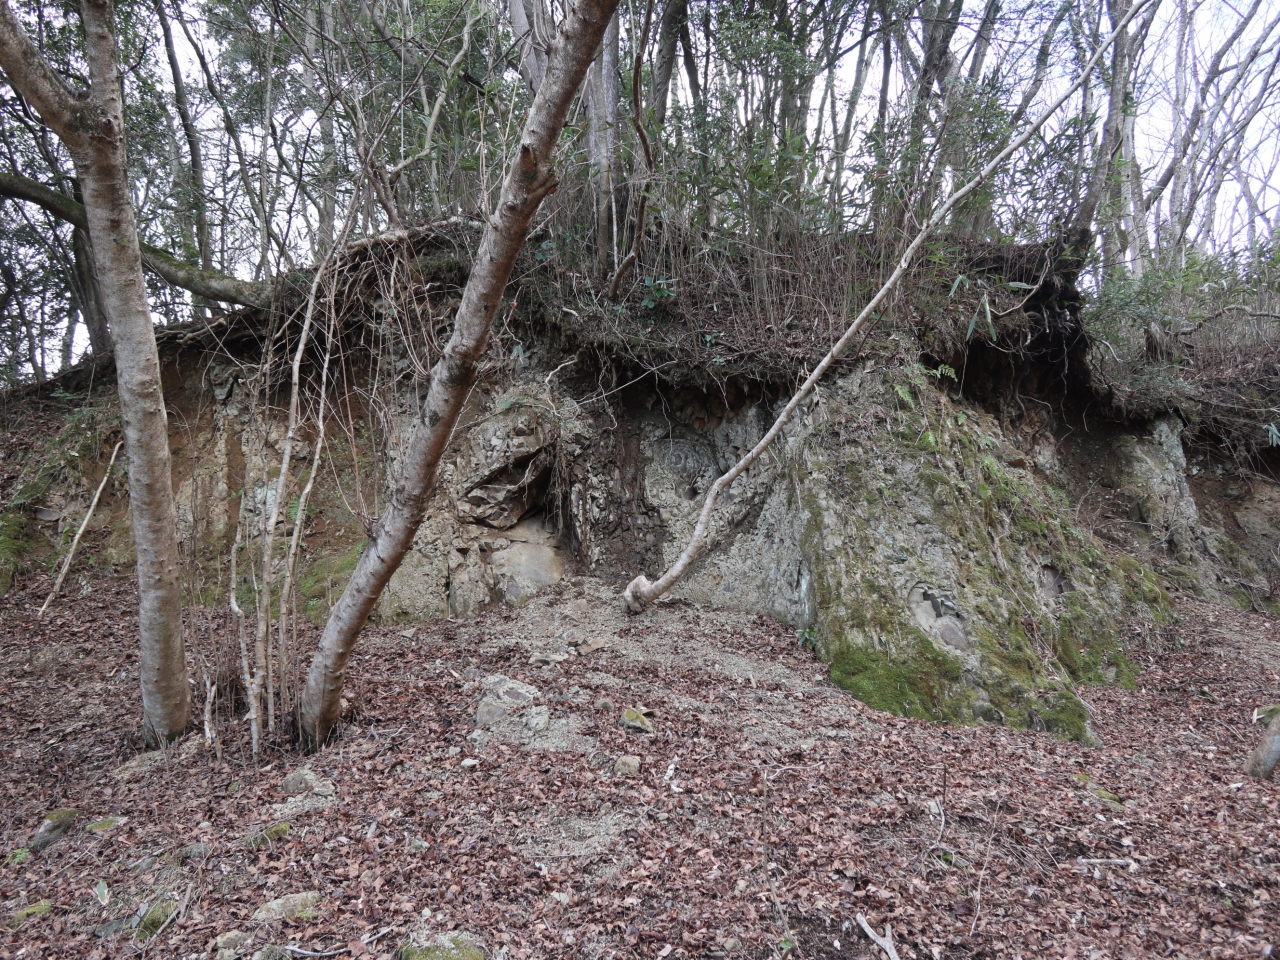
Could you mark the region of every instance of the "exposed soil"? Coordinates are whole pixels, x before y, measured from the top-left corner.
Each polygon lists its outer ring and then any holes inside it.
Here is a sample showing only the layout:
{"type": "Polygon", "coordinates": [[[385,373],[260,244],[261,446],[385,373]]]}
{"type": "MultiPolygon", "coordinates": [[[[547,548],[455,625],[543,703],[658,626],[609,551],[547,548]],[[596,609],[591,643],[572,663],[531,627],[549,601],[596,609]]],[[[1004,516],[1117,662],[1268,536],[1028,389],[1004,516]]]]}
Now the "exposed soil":
{"type": "MultiPolygon", "coordinates": [[[[11,922],[0,928],[0,957],[207,956],[216,936],[237,929],[253,935],[246,957],[267,944],[289,945],[292,954],[389,956],[411,936],[456,929],[476,935],[490,957],[773,956],[789,931],[801,957],[882,957],[854,921],[860,912],[880,931],[890,922],[901,957],[1258,957],[1280,942],[1280,784],[1249,781],[1239,771],[1260,730],[1248,724],[1254,706],[1280,701],[1280,621],[1184,598],[1177,630],[1131,638],[1140,689],[1084,688],[1101,749],[997,727],[954,729],[873,712],[842,693],[792,631],[762,617],[715,613],[672,602],[639,619],[622,615],[615,585],[575,579],[517,611],[496,610],[473,622],[370,629],[349,671],[350,725],[341,741],[308,760],[277,742],[254,764],[244,721],[220,715],[221,760],[194,733],[166,753],[140,759],[133,588],[123,579],[78,587],[43,621],[34,616],[50,583],[33,577],[0,600],[0,720],[7,801],[0,813],[0,905],[11,922]],[[535,703],[477,733],[473,721],[485,678],[497,673],[539,688],[535,703]],[[289,921],[253,921],[263,903],[300,891],[319,891],[313,917],[289,921]],[[21,854],[47,811],[77,808],[69,833],[43,853],[21,854]],[[127,919],[164,899],[173,921],[150,941],[133,938],[127,919]],[[651,708],[652,735],[619,726],[624,707],[651,708]],[[290,831],[255,850],[244,838],[284,820],[290,831]],[[281,781],[307,763],[313,776],[290,798],[281,781]],[[639,757],[637,776],[614,772],[622,755],[639,757]],[[597,639],[605,648],[544,664],[597,639]],[[123,930],[99,936],[117,918],[123,930]]],[[[202,624],[226,632],[219,613],[203,612],[202,624]]]]}

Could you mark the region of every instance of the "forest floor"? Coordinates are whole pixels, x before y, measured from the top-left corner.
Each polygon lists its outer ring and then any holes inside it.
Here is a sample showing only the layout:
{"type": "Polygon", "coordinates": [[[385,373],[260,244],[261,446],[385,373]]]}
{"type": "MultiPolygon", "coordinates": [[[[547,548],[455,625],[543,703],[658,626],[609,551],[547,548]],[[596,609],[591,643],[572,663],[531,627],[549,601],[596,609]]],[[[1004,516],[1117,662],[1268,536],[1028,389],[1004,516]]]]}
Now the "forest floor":
{"type": "Polygon", "coordinates": [[[0,819],[0,957],[207,957],[218,957],[393,956],[400,946],[466,932],[487,957],[775,957],[882,957],[855,922],[861,912],[881,933],[888,922],[902,958],[1262,957],[1280,951],[1280,783],[1252,782],[1239,771],[1261,730],[1248,722],[1254,706],[1280,700],[1280,620],[1183,598],[1177,629],[1133,640],[1140,688],[1086,687],[1099,749],[997,727],[956,729],[870,711],[837,688],[795,634],[770,620],[667,603],[645,617],[626,617],[612,585],[571,579],[517,611],[498,609],[473,622],[371,628],[349,670],[350,724],[340,741],[309,759],[274,740],[253,763],[246,722],[229,713],[218,718],[221,759],[194,733],[162,754],[141,752],[134,598],[127,581],[96,581],[38,620],[48,580],[29,577],[0,601],[0,749],[5,771],[0,819]],[[67,834],[41,853],[29,853],[33,833],[50,810],[78,810],[67,834]],[[650,734],[619,725],[625,708],[649,709],[650,734]]]}

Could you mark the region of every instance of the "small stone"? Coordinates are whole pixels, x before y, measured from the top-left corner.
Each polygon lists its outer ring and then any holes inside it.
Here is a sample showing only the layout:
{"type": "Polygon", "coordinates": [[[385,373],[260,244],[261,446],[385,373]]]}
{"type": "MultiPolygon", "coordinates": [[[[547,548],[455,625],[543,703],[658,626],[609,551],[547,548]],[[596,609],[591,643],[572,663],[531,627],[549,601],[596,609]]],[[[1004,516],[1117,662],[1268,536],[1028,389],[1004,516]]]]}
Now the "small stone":
{"type": "Polygon", "coordinates": [[[605,649],[607,645],[602,641],[598,639],[593,639],[578,646],[577,651],[578,655],[583,656],[605,649]]]}
{"type": "Polygon", "coordinates": [[[615,762],[614,769],[615,773],[624,776],[634,776],[638,774],[641,766],[641,761],[638,756],[630,755],[625,755],[618,758],[615,762]]]}
{"type": "Polygon", "coordinates": [[[113,777],[122,781],[126,781],[150,772],[166,763],[168,759],[165,752],[161,750],[141,753],[119,767],[113,772],[113,777]]]}
{"type": "Polygon", "coordinates": [[[65,835],[79,815],[79,811],[75,809],[62,809],[49,812],[35,832],[27,846],[34,853],[43,851],[57,842],[65,835]]]}
{"type": "Polygon", "coordinates": [[[281,946],[272,944],[264,947],[256,951],[252,956],[252,960],[295,960],[295,956],[289,951],[281,946]]]}
{"type": "Polygon", "coordinates": [[[724,939],[721,944],[722,949],[728,953],[732,953],[740,951],[742,946],[741,941],[733,937],[724,939]]]}
{"type": "Polygon", "coordinates": [[[595,702],[595,708],[602,711],[613,712],[616,708],[616,704],[611,699],[605,698],[601,698],[595,702]]]}
{"type": "Polygon", "coordinates": [[[669,815],[665,812],[661,812],[656,815],[656,819],[661,822],[665,822],[669,819],[669,815]]]}
{"type": "Polygon", "coordinates": [[[629,707],[624,709],[619,722],[623,728],[637,733],[652,734],[654,730],[653,724],[645,714],[636,708],[629,707]]]}
{"type": "Polygon", "coordinates": [[[479,766],[479,760],[474,758],[468,758],[461,761],[461,767],[464,769],[473,769],[479,766]]]}
{"type": "Polygon", "coordinates": [[[253,920],[260,922],[269,922],[287,919],[312,918],[315,914],[315,907],[322,898],[321,892],[312,890],[286,895],[264,904],[253,915],[253,920]]]}
{"type": "Polygon", "coordinates": [[[292,772],[282,780],[280,787],[281,792],[291,796],[311,790],[317,778],[309,767],[304,766],[292,772]]]}
{"type": "Polygon", "coordinates": [[[287,822],[282,822],[273,825],[262,831],[249,834],[244,839],[244,843],[251,849],[260,849],[268,846],[288,835],[292,826],[287,822]]]}
{"type": "Polygon", "coordinates": [[[530,665],[539,666],[552,666],[560,663],[568,659],[569,654],[560,652],[544,652],[532,656],[529,661],[530,665]]]}
{"type": "Polygon", "coordinates": [[[532,733],[539,733],[545,731],[549,725],[549,708],[544,705],[531,707],[525,717],[524,725],[527,730],[532,733]]]}
{"type": "Polygon", "coordinates": [[[115,828],[123,823],[125,818],[109,817],[94,821],[86,825],[86,829],[92,832],[99,833],[105,833],[115,828]]]}

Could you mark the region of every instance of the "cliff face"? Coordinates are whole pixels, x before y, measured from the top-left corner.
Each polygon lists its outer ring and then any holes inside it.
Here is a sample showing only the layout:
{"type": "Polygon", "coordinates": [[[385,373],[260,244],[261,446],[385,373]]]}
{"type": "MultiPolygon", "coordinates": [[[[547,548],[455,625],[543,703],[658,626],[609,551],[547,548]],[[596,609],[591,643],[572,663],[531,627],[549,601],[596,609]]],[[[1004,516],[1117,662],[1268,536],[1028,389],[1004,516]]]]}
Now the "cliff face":
{"type": "MultiPolygon", "coordinates": [[[[903,349],[850,367],[822,386],[771,452],[727,493],[714,519],[710,547],[676,591],[676,600],[772,616],[794,627],[797,641],[820,649],[841,686],[874,707],[924,718],[1047,729],[1080,741],[1092,739],[1081,684],[1132,682],[1125,638],[1159,628],[1170,614],[1169,586],[1267,603],[1261,570],[1272,550],[1280,487],[1259,478],[1237,488],[1208,460],[1186,460],[1176,417],[1123,428],[1069,426],[1048,414],[1009,421],[961,397],[949,368],[927,369],[903,349]]],[[[653,377],[610,391],[579,370],[576,380],[561,372],[568,357],[550,342],[533,343],[469,400],[415,548],[388,588],[377,615],[393,623],[472,615],[491,604],[521,604],[571,571],[618,579],[660,572],[683,549],[708,486],[762,435],[780,404],[779,396],[732,387],[717,391],[656,385],[653,377]]],[[[243,542],[259,534],[272,507],[284,430],[281,418],[261,413],[244,367],[207,361],[167,371],[179,509],[196,597],[218,604],[225,557],[238,527],[243,542]]],[[[291,504],[281,511],[283,533],[305,524],[298,609],[322,620],[359,553],[414,413],[411,392],[394,407],[340,408],[327,428],[310,508],[298,519],[296,495],[312,468],[314,432],[294,449],[291,504]]],[[[4,517],[9,571],[56,557],[86,509],[113,416],[109,397],[63,417],[20,461],[4,517]]],[[[80,563],[82,571],[129,568],[128,506],[117,482],[96,517],[97,544],[80,563]]]]}

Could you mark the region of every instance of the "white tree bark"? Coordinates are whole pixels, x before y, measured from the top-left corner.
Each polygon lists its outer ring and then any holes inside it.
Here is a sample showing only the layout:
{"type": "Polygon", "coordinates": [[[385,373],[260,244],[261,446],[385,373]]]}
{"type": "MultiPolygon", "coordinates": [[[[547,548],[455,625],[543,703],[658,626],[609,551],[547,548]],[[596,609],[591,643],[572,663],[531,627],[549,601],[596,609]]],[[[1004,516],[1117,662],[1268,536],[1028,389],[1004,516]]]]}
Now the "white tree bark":
{"type": "Polygon", "coordinates": [[[166,415],[161,388],[160,371],[126,169],[126,149],[120,74],[116,59],[112,0],[83,0],[81,5],[89,80],[88,94],[76,95],[64,83],[29,40],[6,1],[0,0],[0,68],[65,144],[74,162],[83,189],[85,213],[100,284],[103,308],[111,323],[128,470],[139,588],[140,658],[144,736],[153,743],[171,740],[183,731],[190,717],[190,694],[185,663],[180,586],[180,557],[172,486],[166,415]]]}
{"type": "Polygon", "coordinates": [[[950,195],[934,212],[904,252],[893,272],[800,387],[759,442],[728,471],[715,481],[708,492],[690,540],[674,564],[656,581],[651,582],[641,574],[629,583],[623,594],[628,610],[639,613],[673,588],[705,547],[708,528],[719,495],[757,461],[782,431],[800,405],[809,395],[825,373],[868,322],[881,302],[887,297],[910,266],[919,248],[942,225],[955,207],[993,174],[1007,159],[1028,142],[1057,110],[1085,83],[1105,51],[1124,31],[1135,14],[1153,0],[1137,0],[1121,19],[1112,34],[1098,47],[1073,85],[1063,93],[1015,139],[986,164],[976,177],[950,195]]]}
{"type": "Polygon", "coordinates": [[[382,591],[407,552],[422,521],[441,458],[473,382],[510,275],[539,205],[558,185],[552,169],[553,154],[572,103],[617,6],[618,0],[578,0],[562,23],[508,173],[498,205],[485,230],[455,321],[454,331],[432,373],[421,419],[416,423],[390,499],[342,595],[332,611],[310,668],[299,714],[301,732],[314,748],[326,742],[338,723],[345,670],[358,636],[382,591]]]}

